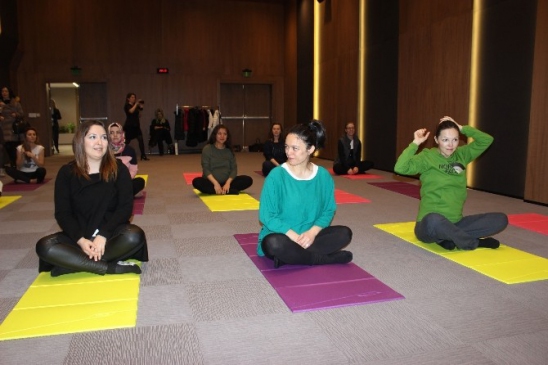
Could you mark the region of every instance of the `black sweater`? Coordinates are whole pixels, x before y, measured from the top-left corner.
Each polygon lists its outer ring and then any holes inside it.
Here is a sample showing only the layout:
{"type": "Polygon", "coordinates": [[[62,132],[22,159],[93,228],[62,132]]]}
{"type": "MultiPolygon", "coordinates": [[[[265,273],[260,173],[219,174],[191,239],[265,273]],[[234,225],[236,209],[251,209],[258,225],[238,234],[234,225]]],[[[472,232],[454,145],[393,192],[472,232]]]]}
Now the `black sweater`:
{"type": "Polygon", "coordinates": [[[117,159],[118,171],[117,180],[106,182],[100,179],[100,174],[90,174],[90,180],[77,176],[73,170],[75,165],[74,161],[61,167],[56,178],[54,198],[55,206],[55,217],[62,231],[76,242],[83,237],[91,239],[96,230],[99,230],[97,234],[109,239],[116,228],[122,224],[128,223],[133,209],[133,194],[131,178],[128,169],[121,161],[117,159]]]}

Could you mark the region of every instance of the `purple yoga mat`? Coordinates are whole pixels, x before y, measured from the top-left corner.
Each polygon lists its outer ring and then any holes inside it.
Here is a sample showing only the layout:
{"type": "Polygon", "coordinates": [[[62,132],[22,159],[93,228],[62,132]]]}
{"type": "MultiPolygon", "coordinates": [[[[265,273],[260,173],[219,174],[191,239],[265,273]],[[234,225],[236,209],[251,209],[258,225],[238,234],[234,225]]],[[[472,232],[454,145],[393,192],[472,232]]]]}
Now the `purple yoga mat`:
{"type": "Polygon", "coordinates": [[[420,186],[404,182],[370,182],[369,184],[374,186],[398,193],[418,199],[420,199],[420,186]]]}
{"type": "Polygon", "coordinates": [[[285,265],[275,270],[272,260],[256,255],[256,249],[258,236],[255,232],[247,234],[238,234],[234,236],[245,252],[277,292],[292,312],[300,312],[380,302],[405,298],[404,297],[353,263],[340,265],[302,266],[298,265],[285,265]]]}

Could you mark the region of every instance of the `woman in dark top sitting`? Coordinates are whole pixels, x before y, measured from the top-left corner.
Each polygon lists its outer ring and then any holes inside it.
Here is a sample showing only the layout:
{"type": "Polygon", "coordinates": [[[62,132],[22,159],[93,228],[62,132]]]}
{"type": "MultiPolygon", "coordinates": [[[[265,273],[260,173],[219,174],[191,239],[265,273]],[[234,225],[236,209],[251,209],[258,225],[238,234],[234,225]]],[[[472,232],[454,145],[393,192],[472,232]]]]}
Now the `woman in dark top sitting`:
{"type": "Polygon", "coordinates": [[[350,122],[345,125],[345,135],[338,140],[338,156],[334,163],[333,168],[334,173],[338,175],[349,175],[362,174],[373,167],[373,162],[364,160],[360,160],[361,154],[361,142],[356,136],[355,123],[350,122]]]}
{"type": "Polygon", "coordinates": [[[237,166],[235,157],[231,147],[231,140],[229,131],[225,125],[217,125],[213,130],[207,143],[202,151],[201,162],[203,173],[202,177],[196,177],[192,182],[194,188],[205,194],[238,194],[252,185],[253,181],[251,177],[246,175],[237,175],[237,166]]]}
{"type": "Polygon", "coordinates": [[[39,257],[39,272],[51,271],[52,277],[75,272],[88,272],[102,275],[106,274],[141,273],[139,266],[124,260],[135,259],[148,262],[148,254],[145,234],[141,228],[129,223],[133,205],[133,194],[130,173],[122,161],[116,159],[110,150],[107,131],[100,121],[86,121],[79,126],[73,141],[74,160],[61,167],[56,178],[54,194],[55,218],[62,231],[44,237],[37,242],[36,251],[39,257]]]}
{"type": "Polygon", "coordinates": [[[287,161],[287,158],[284,145],[285,139],[283,135],[283,126],[279,123],[273,123],[269,135],[269,139],[265,143],[263,149],[263,153],[265,157],[265,160],[262,165],[262,172],[265,177],[269,174],[272,169],[282,164],[287,161]]]}

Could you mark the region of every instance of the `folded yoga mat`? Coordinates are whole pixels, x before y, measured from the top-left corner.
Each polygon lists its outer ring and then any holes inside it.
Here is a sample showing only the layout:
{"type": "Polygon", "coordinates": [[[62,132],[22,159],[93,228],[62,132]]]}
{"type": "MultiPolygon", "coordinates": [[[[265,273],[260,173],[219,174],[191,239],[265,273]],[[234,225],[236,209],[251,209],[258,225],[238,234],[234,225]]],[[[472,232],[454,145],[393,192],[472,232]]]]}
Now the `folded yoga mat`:
{"type": "Polygon", "coordinates": [[[23,196],[7,196],[3,195],[1,196],[0,197],[0,209],[4,208],[5,207],[14,202],[22,197],[23,196]]]}
{"type": "Polygon", "coordinates": [[[134,198],[133,205],[133,215],[142,215],[144,211],[144,208],[147,194],[144,190],[141,195],[142,196],[136,197],[134,198]]]}
{"type": "Polygon", "coordinates": [[[526,214],[520,214],[508,215],[509,221],[510,224],[515,226],[539,233],[546,235],[548,235],[548,217],[540,214],[532,213],[526,214]]]}
{"type": "Polygon", "coordinates": [[[43,183],[37,184],[39,183],[28,183],[20,182],[16,183],[14,182],[10,182],[4,185],[3,190],[5,192],[14,192],[33,191],[41,187],[52,179],[48,178],[45,178],[47,179],[44,179],[43,183]]]}
{"type": "Polygon", "coordinates": [[[341,190],[339,189],[335,189],[335,196],[336,204],[343,204],[364,203],[370,203],[370,200],[361,197],[341,190]]]}
{"type": "Polygon", "coordinates": [[[272,260],[257,255],[256,250],[258,234],[235,234],[234,236],[245,252],[277,292],[292,312],[303,312],[315,310],[373,303],[400,299],[404,297],[353,263],[315,266],[287,265],[274,269],[272,260]]]}
{"type": "Polygon", "coordinates": [[[0,341],[7,340],[52,335],[131,327],[136,327],[137,310],[140,276],[135,274],[109,275],[102,276],[88,273],[79,273],[53,277],[48,273],[42,272],[36,279],[4,321],[0,326],[0,341]]]}
{"type": "Polygon", "coordinates": [[[241,192],[237,195],[220,195],[204,194],[196,189],[193,189],[195,194],[201,199],[212,212],[229,211],[259,210],[259,201],[252,197],[247,193],[241,192]]]}
{"type": "Polygon", "coordinates": [[[498,249],[479,248],[471,251],[456,250],[448,251],[436,244],[426,244],[418,240],[414,233],[414,228],[415,222],[405,222],[403,223],[379,224],[373,226],[387,232],[424,249],[432,252],[501,282],[508,284],[512,284],[544,280],[548,279],[548,259],[527,253],[502,244],[498,249]]]}
{"type": "Polygon", "coordinates": [[[185,180],[187,185],[192,185],[192,180],[197,177],[201,177],[203,173],[199,172],[190,172],[188,173],[183,173],[183,176],[185,180]]]}
{"type": "Polygon", "coordinates": [[[420,200],[420,186],[404,182],[379,182],[377,183],[368,183],[371,185],[391,191],[412,197],[420,200]]]}

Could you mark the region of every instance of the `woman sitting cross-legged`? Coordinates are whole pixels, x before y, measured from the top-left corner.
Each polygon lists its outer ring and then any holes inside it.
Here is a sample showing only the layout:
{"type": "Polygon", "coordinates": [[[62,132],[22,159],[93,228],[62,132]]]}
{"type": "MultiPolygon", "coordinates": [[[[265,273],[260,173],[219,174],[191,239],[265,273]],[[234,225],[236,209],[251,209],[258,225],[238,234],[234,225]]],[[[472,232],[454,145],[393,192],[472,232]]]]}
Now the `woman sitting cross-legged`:
{"type": "Polygon", "coordinates": [[[266,141],[263,148],[263,152],[265,159],[262,165],[262,172],[265,177],[269,174],[272,169],[279,166],[287,160],[287,157],[285,153],[284,142],[283,129],[281,123],[273,123],[269,135],[270,138],[266,141]]]}
{"type": "Polygon", "coordinates": [[[61,167],[56,178],[54,194],[55,218],[62,231],[42,238],[36,243],[36,251],[39,258],[39,272],[50,271],[52,276],[76,272],[88,272],[102,275],[106,274],[141,273],[139,266],[124,260],[133,259],[141,261],[149,261],[145,234],[141,228],[128,222],[133,210],[133,196],[129,171],[123,163],[115,158],[109,147],[108,134],[102,123],[97,121],[86,121],[80,125],[73,140],[74,160],[61,167]]]}
{"type": "Polygon", "coordinates": [[[110,148],[117,159],[121,160],[128,169],[132,180],[133,196],[138,194],[145,188],[145,180],[141,177],[136,177],[138,170],[138,160],[134,149],[130,146],[125,144],[125,133],[120,123],[111,123],[108,129],[110,140],[110,148]]]}
{"type": "Polygon", "coordinates": [[[192,182],[193,187],[203,193],[208,194],[239,194],[239,192],[248,188],[252,185],[253,180],[250,176],[244,175],[237,175],[237,165],[235,157],[231,147],[231,138],[228,128],[224,125],[217,125],[213,130],[207,143],[202,151],[201,162],[203,173],[201,177],[194,178],[192,182]]]}
{"type": "Polygon", "coordinates": [[[259,236],[257,251],[259,256],[265,256],[273,260],[276,268],[284,264],[318,265],[327,264],[342,264],[350,262],[353,257],[352,252],[341,250],[351,242],[352,232],[348,226],[330,226],[336,210],[333,180],[328,170],[309,161],[314,152],[323,147],[325,139],[325,129],[319,121],[314,121],[308,124],[298,124],[289,131],[285,140],[285,150],[288,158],[287,162],[272,170],[265,180],[260,199],[259,217],[262,227],[259,236]]]}
{"type": "Polygon", "coordinates": [[[417,154],[419,146],[427,140],[430,134],[425,128],[415,131],[413,140],[400,156],[397,161],[394,169],[398,174],[413,175],[420,174],[421,185],[419,210],[414,230],[417,238],[426,243],[435,243],[448,250],[458,248],[464,250],[472,250],[482,247],[495,249],[499,247],[499,241],[491,236],[505,229],[508,224],[508,219],[505,213],[494,212],[463,216],[463,207],[467,197],[466,166],[483,153],[493,143],[493,137],[470,126],[462,126],[456,123],[452,118],[446,116],[441,119],[437,127],[434,139],[438,147],[424,150],[417,154]],[[459,146],[460,133],[474,140],[463,146],[459,146]]]}
{"type": "Polygon", "coordinates": [[[28,183],[35,179],[37,183],[42,183],[46,175],[46,169],[44,168],[45,160],[45,151],[43,146],[39,144],[39,142],[36,129],[29,127],[24,134],[25,138],[23,143],[16,148],[16,168],[12,167],[6,167],[6,173],[15,180],[14,182],[20,181],[28,183]]]}

